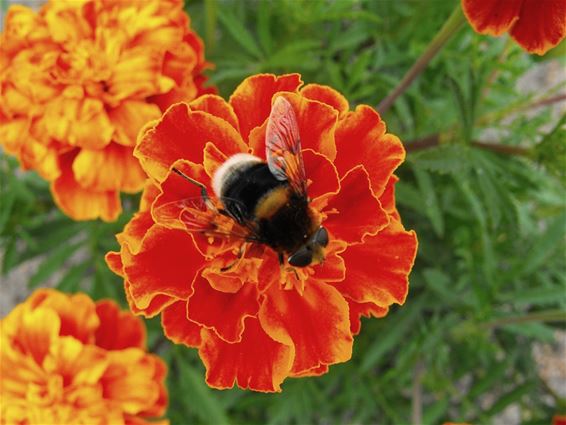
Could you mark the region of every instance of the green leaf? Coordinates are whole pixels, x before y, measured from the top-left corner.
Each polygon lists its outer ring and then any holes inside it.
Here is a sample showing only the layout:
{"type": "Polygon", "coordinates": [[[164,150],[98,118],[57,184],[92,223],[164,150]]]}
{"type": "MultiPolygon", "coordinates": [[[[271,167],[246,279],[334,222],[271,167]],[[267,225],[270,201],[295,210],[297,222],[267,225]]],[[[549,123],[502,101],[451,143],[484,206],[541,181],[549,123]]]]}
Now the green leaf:
{"type": "Polygon", "coordinates": [[[444,234],[444,221],[443,216],[436,193],[432,179],[427,172],[417,167],[414,170],[416,179],[425,204],[420,207],[424,207],[426,214],[430,220],[436,234],[441,238],[444,234]]]}
{"type": "Polygon", "coordinates": [[[51,251],[41,263],[35,273],[31,277],[28,284],[29,288],[34,288],[51,276],[55,272],[62,269],[65,262],[69,260],[82,244],[82,240],[77,242],[63,244],[51,251]]]}
{"type": "Polygon", "coordinates": [[[87,271],[89,267],[88,263],[83,263],[72,266],[63,276],[59,282],[57,286],[58,289],[65,292],[75,292],[79,290],[81,281],[83,277],[87,271]]]}
{"type": "Polygon", "coordinates": [[[180,372],[179,381],[180,388],[183,392],[183,396],[190,405],[190,410],[194,412],[203,422],[218,425],[230,424],[230,422],[223,408],[214,395],[213,390],[208,387],[204,381],[202,372],[196,372],[186,359],[183,358],[183,351],[187,349],[181,347],[175,347],[175,363],[178,367],[180,372]]]}
{"type": "Polygon", "coordinates": [[[566,287],[563,285],[557,285],[556,287],[546,288],[521,289],[517,291],[509,292],[498,295],[499,302],[512,303],[515,305],[545,305],[559,303],[566,303],[566,287]]]}
{"type": "Polygon", "coordinates": [[[220,20],[226,29],[238,43],[243,48],[254,57],[258,59],[262,57],[261,51],[253,36],[246,28],[239,19],[238,19],[226,8],[218,8],[218,15],[220,20]]]}
{"type": "Polygon", "coordinates": [[[524,275],[528,275],[536,271],[548,258],[552,256],[559,245],[564,243],[564,237],[566,233],[566,213],[563,213],[550,222],[546,230],[536,241],[529,251],[525,258],[518,259],[516,272],[514,274],[515,277],[524,275]]]}
{"type": "Polygon", "coordinates": [[[504,410],[508,406],[514,403],[518,402],[525,396],[531,393],[532,390],[536,387],[535,383],[530,381],[516,387],[502,396],[487,410],[486,415],[490,417],[504,410]]]}
{"type": "Polygon", "coordinates": [[[367,350],[360,366],[360,372],[364,373],[369,371],[387,352],[400,345],[402,340],[407,332],[411,330],[411,327],[418,318],[425,303],[425,298],[421,296],[420,298],[411,300],[410,308],[405,308],[401,317],[395,322],[395,326],[390,328],[388,333],[377,339],[367,350]]]}

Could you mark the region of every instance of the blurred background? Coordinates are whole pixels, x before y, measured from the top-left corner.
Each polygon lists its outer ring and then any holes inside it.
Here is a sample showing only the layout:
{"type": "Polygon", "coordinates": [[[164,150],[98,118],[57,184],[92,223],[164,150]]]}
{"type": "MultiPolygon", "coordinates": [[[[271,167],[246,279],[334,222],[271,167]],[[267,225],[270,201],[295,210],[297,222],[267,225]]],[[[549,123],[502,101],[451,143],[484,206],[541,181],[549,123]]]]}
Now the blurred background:
{"type": "MultiPolygon", "coordinates": [[[[506,35],[496,38],[476,34],[466,21],[404,94],[382,116],[391,132],[402,138],[409,155],[398,171],[397,204],[406,227],[417,231],[420,244],[406,305],[393,308],[387,318],[362,320],[362,332],[356,337],[352,361],[331,367],[327,376],[285,381],[282,394],[261,394],[237,390],[215,391],[204,384],[204,368],[194,351],[165,341],[158,319],[148,321],[150,348],[169,363],[168,387],[171,401],[167,416],[173,424],[440,424],[448,421],[481,424],[548,424],[555,413],[566,414],[566,128],[566,47],[564,43],[542,57],[526,54],[506,35]]],[[[352,109],[359,104],[378,105],[398,84],[460,2],[454,0],[264,0],[190,0],[186,5],[193,27],[205,42],[206,56],[216,66],[207,73],[223,97],[227,97],[245,76],[262,72],[300,72],[304,81],[330,85],[345,95],[352,109]]],[[[96,299],[110,297],[125,303],[121,280],[105,267],[104,253],[117,247],[114,237],[137,209],[138,197],[123,195],[124,212],[117,223],[73,222],[54,207],[47,184],[33,172],[22,173],[13,157],[0,155],[0,187],[1,317],[37,286],[54,286],[69,292],[84,290],[96,299]]],[[[9,5],[2,0],[2,13],[9,5]]]]}

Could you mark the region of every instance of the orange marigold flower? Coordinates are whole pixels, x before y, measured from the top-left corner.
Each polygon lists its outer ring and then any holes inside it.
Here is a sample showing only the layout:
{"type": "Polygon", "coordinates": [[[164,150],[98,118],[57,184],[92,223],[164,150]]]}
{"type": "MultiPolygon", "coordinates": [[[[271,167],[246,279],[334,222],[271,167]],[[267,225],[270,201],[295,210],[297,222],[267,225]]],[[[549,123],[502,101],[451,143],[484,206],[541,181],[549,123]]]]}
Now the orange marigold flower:
{"type": "MultiPolygon", "coordinates": [[[[350,112],[346,98],[329,87],[313,84],[304,86],[298,74],[278,76],[262,74],[247,78],[235,91],[228,102],[215,95],[206,95],[189,103],[180,103],[170,107],[161,119],[150,124],[141,132],[135,154],[150,177],[142,198],[140,210],[117,237],[122,250],[106,254],[107,262],[112,270],[124,277],[127,297],[132,311],[150,317],[160,313],[165,334],[174,342],[197,348],[207,369],[206,380],[210,386],[221,389],[237,386],[265,392],[281,391],[280,385],[286,377],[316,376],[326,373],[329,365],[350,360],[354,337],[360,330],[360,316],[383,317],[393,303],[402,304],[407,296],[409,274],[415,257],[417,245],[416,235],[403,229],[394,201],[395,170],[404,159],[405,151],[397,136],[386,133],[385,124],[371,107],[363,105],[350,112]],[[294,268],[263,242],[246,242],[235,230],[238,226],[235,220],[214,210],[221,203],[213,194],[211,178],[230,156],[244,153],[266,158],[266,132],[281,107],[294,117],[301,143],[309,202],[308,207],[316,226],[323,225],[328,235],[323,262],[294,268]],[[202,189],[187,179],[201,183],[208,192],[207,207],[199,206],[202,189]],[[210,231],[195,231],[194,222],[205,223],[213,215],[210,231]],[[187,213],[191,218],[177,220],[187,213]]],[[[279,203],[285,196],[276,191],[270,202],[279,203]]],[[[265,162],[258,166],[265,171],[265,162]]]]}
{"type": "Polygon", "coordinates": [[[0,424],[145,424],[147,419],[158,417],[165,413],[167,398],[165,385],[166,365],[159,357],[145,353],[145,329],[141,320],[128,312],[122,312],[114,302],[109,300],[94,302],[85,294],[68,295],[51,289],[36,290],[24,303],[17,306],[1,321],[0,350],[0,424]]]}
{"type": "Polygon", "coordinates": [[[531,53],[542,55],[555,46],[566,36],[566,1],[561,0],[462,0],[462,8],[468,20],[476,32],[496,36],[508,32],[523,49],[531,53]]]}
{"type": "Polygon", "coordinates": [[[203,43],[189,27],[189,17],[183,12],[183,0],[112,1],[108,0],[52,0],[43,6],[39,13],[20,5],[11,6],[7,12],[4,31],[0,37],[0,143],[8,153],[16,156],[24,169],[33,169],[50,182],[55,201],[64,212],[75,220],[102,218],[107,221],[115,220],[121,211],[119,191],[131,193],[141,190],[147,177],[132,154],[138,131],[147,121],[158,118],[170,104],[183,100],[190,100],[212,89],[202,88],[205,78],[201,73],[209,64],[204,60],[203,43]]]}

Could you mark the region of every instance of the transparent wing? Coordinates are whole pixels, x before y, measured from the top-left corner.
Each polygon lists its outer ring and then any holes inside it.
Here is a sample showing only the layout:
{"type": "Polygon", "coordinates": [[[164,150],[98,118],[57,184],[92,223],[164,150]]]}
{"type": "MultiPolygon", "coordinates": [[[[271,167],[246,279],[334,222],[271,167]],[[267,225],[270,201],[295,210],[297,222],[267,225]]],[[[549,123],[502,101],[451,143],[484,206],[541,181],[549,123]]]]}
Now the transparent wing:
{"type": "Polygon", "coordinates": [[[284,97],[278,96],[274,103],[268,121],[266,133],[266,156],[268,165],[271,172],[279,181],[288,181],[292,188],[300,194],[306,196],[306,178],[303,160],[301,150],[300,135],[295,113],[290,103],[284,97]]]}
{"type": "Polygon", "coordinates": [[[182,200],[169,202],[154,206],[152,209],[152,216],[156,222],[166,227],[184,230],[190,233],[200,234],[206,237],[217,237],[221,239],[227,239],[247,241],[256,241],[255,230],[251,223],[239,224],[218,205],[210,205],[211,200],[205,202],[201,197],[195,198],[187,198],[182,200]]]}

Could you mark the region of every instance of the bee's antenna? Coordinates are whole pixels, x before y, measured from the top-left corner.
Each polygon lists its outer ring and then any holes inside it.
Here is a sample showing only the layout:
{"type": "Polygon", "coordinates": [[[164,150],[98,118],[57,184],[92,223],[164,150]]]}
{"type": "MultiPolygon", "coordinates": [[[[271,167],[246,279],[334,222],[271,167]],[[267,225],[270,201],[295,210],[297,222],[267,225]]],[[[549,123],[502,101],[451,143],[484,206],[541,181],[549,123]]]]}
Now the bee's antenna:
{"type": "Polygon", "coordinates": [[[174,167],[171,169],[177,174],[191,183],[197,186],[201,189],[201,196],[206,205],[210,207],[212,204],[205,185],[197,181],[186,175],[186,174],[174,167]]]}

